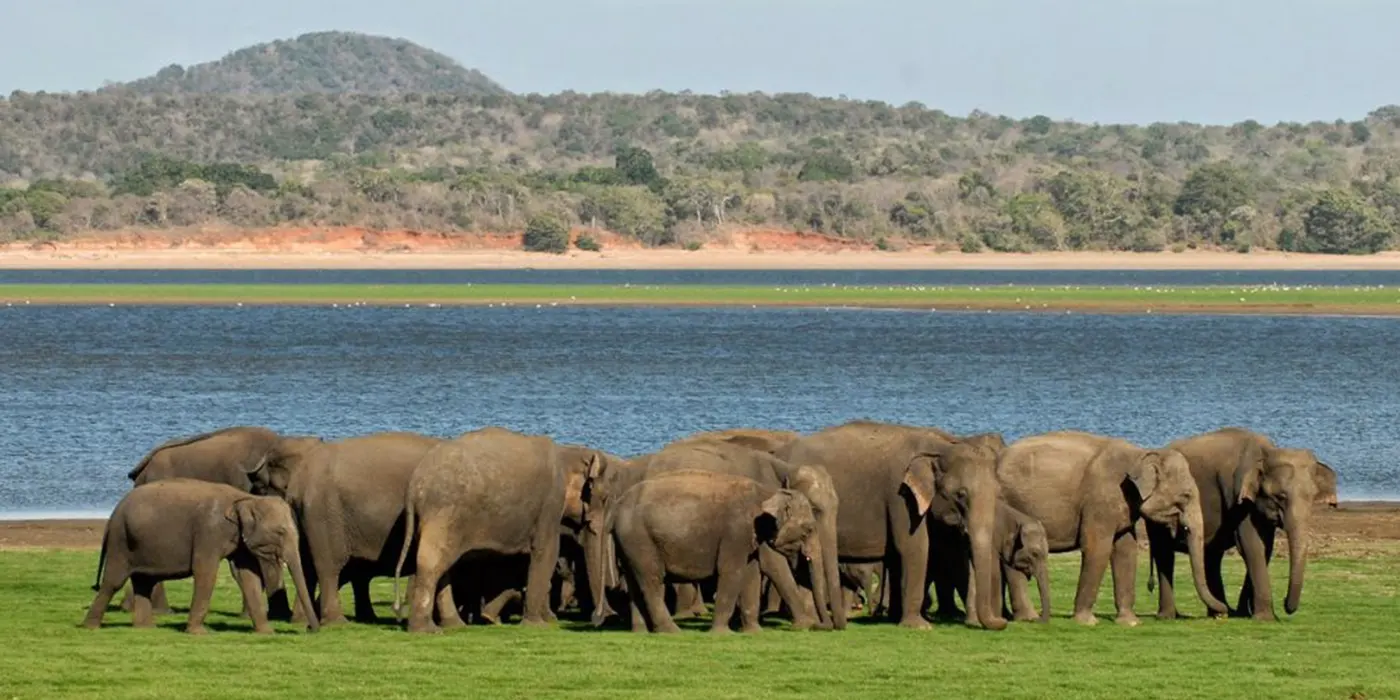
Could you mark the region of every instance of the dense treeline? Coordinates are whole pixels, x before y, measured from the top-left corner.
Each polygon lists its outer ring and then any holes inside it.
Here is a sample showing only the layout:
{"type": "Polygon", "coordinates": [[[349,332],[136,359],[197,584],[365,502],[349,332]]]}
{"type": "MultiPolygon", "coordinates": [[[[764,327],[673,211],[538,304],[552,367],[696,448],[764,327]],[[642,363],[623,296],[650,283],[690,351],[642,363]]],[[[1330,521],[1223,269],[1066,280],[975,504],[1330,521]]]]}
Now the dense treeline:
{"type": "Polygon", "coordinates": [[[1020,120],[977,113],[961,119],[915,103],[901,106],[797,94],[493,95],[438,94],[144,95],[122,90],[70,95],[17,93],[0,102],[0,183],[0,235],[31,238],[131,227],[178,227],[212,223],[251,227],[293,223],[466,231],[523,230],[534,215],[613,230],[653,244],[691,243],[727,226],[769,226],[861,237],[891,247],[907,240],[944,240],[965,250],[1106,249],[1148,250],[1199,245],[1245,250],[1253,246],[1324,252],[1367,252],[1390,246],[1400,225],[1400,106],[1382,107],[1356,122],[1212,125],[1166,124],[1138,126],[1061,123],[1041,116],[1020,120]]]}

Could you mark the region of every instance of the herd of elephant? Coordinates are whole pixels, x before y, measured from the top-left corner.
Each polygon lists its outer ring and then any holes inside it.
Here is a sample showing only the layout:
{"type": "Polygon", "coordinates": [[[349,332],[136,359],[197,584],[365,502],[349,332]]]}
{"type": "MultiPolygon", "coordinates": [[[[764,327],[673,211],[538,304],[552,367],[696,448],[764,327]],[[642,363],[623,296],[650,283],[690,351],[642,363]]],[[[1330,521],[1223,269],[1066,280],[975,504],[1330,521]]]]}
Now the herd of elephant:
{"type": "Polygon", "coordinates": [[[743,428],[697,433],[633,458],[495,426],[448,438],[393,431],[335,440],[243,426],[170,440],[148,453],[128,475],[134,484],[107,521],[87,627],[98,628],[113,596],[131,582],[123,607],[132,611],[134,626],[150,626],[154,613],[167,610],[162,581],[193,577],[194,589],[186,630],[201,634],[221,564],[227,560],[256,631],[270,632],[269,618],[302,622],[311,630],[346,621],[338,590],[351,583],[356,622],[375,622],[369,584],[374,577],[394,577],[394,615],[403,616],[399,578],[409,576],[406,627],[416,633],[519,617],[522,625],[547,625],[571,613],[602,627],[615,620],[639,632],[677,632],[676,619],[703,615],[713,603],[712,631],[754,630],[764,614],[788,617],[796,629],[843,629],[854,608],[918,629],[948,619],[995,631],[1015,621],[1049,621],[1049,553],[1082,552],[1072,619],[1088,625],[1104,574],[1111,567],[1117,623],[1133,626],[1139,520],[1144,526],[1159,589],[1158,618],[1175,618],[1174,563],[1178,551],[1188,555],[1195,590],[1210,614],[1275,619],[1268,571],[1276,530],[1283,528],[1290,546],[1286,613],[1297,611],[1303,586],[1309,518],[1316,505],[1336,506],[1336,473],[1307,449],[1281,447],[1257,432],[1231,426],[1152,448],[1093,433],[1059,430],[1006,443],[999,433],[957,435],[932,427],[857,420],[809,433],[743,428]],[[1235,607],[1228,607],[1220,570],[1224,553],[1238,547],[1247,570],[1235,607]],[[282,568],[290,572],[297,596],[289,601],[282,568]],[[1041,607],[1034,609],[1028,590],[1035,579],[1041,607]]]}

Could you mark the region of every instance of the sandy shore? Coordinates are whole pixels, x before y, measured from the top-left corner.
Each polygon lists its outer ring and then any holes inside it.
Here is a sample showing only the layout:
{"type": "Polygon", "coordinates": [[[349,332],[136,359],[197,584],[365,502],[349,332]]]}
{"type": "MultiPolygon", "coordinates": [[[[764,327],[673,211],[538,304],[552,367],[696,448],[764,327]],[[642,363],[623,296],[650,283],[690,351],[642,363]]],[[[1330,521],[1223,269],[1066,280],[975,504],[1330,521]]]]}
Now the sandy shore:
{"type": "MultiPolygon", "coordinates": [[[[1314,519],[1312,545],[1317,552],[1339,551],[1374,551],[1377,547],[1386,548],[1400,543],[1400,501],[1344,501],[1334,510],[1318,510],[1314,519]]],[[[0,520],[0,551],[35,549],[96,549],[100,547],[105,519],[31,519],[27,520],[0,520]]]]}
{"type": "Polygon", "coordinates": [[[1062,252],[1023,254],[913,251],[891,252],[857,250],[823,251],[792,250],[756,252],[726,249],[690,251],[679,250],[629,249],[591,253],[576,251],[557,255],[508,250],[441,250],[416,252],[300,250],[292,252],[205,249],[119,250],[68,249],[40,250],[0,249],[0,269],[425,269],[768,269],[809,270],[836,269],[892,270],[1400,270],[1400,251],[1367,256],[1335,256],[1270,252],[1242,254],[1217,252],[1149,253],[1062,252]]]}

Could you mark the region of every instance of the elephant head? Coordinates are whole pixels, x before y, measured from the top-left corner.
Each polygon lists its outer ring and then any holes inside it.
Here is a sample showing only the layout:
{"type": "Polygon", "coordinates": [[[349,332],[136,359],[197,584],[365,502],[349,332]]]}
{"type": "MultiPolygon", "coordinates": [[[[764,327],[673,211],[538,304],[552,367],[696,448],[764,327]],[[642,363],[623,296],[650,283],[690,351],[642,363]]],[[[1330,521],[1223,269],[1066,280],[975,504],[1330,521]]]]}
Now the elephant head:
{"type": "Polygon", "coordinates": [[[1175,535],[1180,529],[1185,528],[1188,553],[1197,594],[1208,608],[1217,613],[1224,613],[1228,608],[1208,590],[1205,569],[1204,523],[1198,487],[1190,471],[1186,456],[1174,449],[1155,449],[1129,453],[1126,457],[1129,461],[1123,485],[1124,490],[1135,492],[1138,513],[1149,521],[1165,526],[1175,535]]]}
{"type": "Polygon", "coordinates": [[[1236,503],[1251,501],[1256,515],[1277,526],[1281,526],[1288,537],[1290,574],[1285,610],[1291,616],[1298,608],[1303,587],[1307,540],[1311,513],[1315,504],[1320,502],[1336,506],[1335,472],[1328,466],[1318,461],[1311,450],[1274,447],[1261,439],[1248,441],[1235,472],[1236,503]]]}
{"type": "Polygon", "coordinates": [[[825,468],[813,465],[804,465],[796,468],[788,479],[787,487],[803,495],[810,504],[816,524],[814,536],[820,543],[819,557],[807,552],[816,610],[820,621],[842,630],[847,624],[847,609],[838,598],[842,591],[838,556],[837,523],[839,500],[833,481],[825,468]],[[826,609],[830,605],[830,619],[826,609]]]}
{"type": "MultiPolygon", "coordinates": [[[[760,504],[754,523],[757,539],[788,558],[800,553],[813,562],[813,573],[819,572],[818,566],[824,563],[824,559],[816,519],[811,502],[798,491],[782,488],[760,504]]],[[[813,577],[814,596],[819,600],[817,607],[821,611],[826,597],[826,583],[819,573],[813,577]]]]}
{"type": "Polygon", "coordinates": [[[590,595],[594,606],[592,623],[600,626],[611,612],[607,604],[606,591],[622,584],[618,568],[614,541],[607,529],[607,522],[613,505],[626,490],[639,481],[645,473],[648,454],[629,460],[609,456],[599,463],[586,484],[581,496],[584,527],[581,536],[590,595]]]}
{"type": "Polygon", "coordinates": [[[1003,630],[1007,623],[1001,616],[1000,587],[993,584],[999,577],[1000,563],[995,544],[995,526],[1000,490],[995,472],[998,451],[987,445],[963,441],[949,442],[930,433],[917,438],[913,458],[906,469],[903,484],[912,494],[918,517],[926,516],[937,495],[950,502],[969,539],[977,593],[977,618],[985,629],[1003,630]]]}
{"type": "Polygon", "coordinates": [[[1036,581],[1041,602],[1040,622],[1048,622],[1050,617],[1050,600],[1048,566],[1049,549],[1047,532],[1039,521],[1029,520],[1016,529],[1011,537],[1003,545],[1001,556],[1005,565],[1036,581]]]}
{"type": "Polygon", "coordinates": [[[280,571],[284,563],[291,572],[309,630],[316,631],[319,626],[305,578],[299,551],[299,535],[290,506],[284,501],[275,497],[249,496],[235,501],[227,507],[224,517],[237,526],[239,545],[249,551],[261,564],[263,571],[280,571]]]}
{"type": "Polygon", "coordinates": [[[296,474],[305,467],[308,461],[317,450],[326,444],[323,438],[314,436],[288,436],[280,439],[268,450],[250,474],[250,478],[253,484],[252,492],[260,495],[272,495],[286,499],[292,481],[296,474]]]}

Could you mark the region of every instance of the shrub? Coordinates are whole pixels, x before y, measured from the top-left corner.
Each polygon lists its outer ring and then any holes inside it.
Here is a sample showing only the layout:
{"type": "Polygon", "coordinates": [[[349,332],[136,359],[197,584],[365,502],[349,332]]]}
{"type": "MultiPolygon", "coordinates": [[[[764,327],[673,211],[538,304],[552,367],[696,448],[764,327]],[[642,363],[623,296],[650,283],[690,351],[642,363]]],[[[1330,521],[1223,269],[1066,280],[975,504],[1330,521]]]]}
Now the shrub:
{"type": "Polygon", "coordinates": [[[567,225],[554,216],[546,214],[532,216],[527,223],[523,239],[523,249],[532,252],[547,252],[559,254],[566,252],[569,240],[569,230],[567,225]]]}
{"type": "Polygon", "coordinates": [[[585,234],[579,236],[575,243],[575,247],[581,250],[592,252],[598,252],[602,250],[602,245],[590,235],[585,234]]]}

